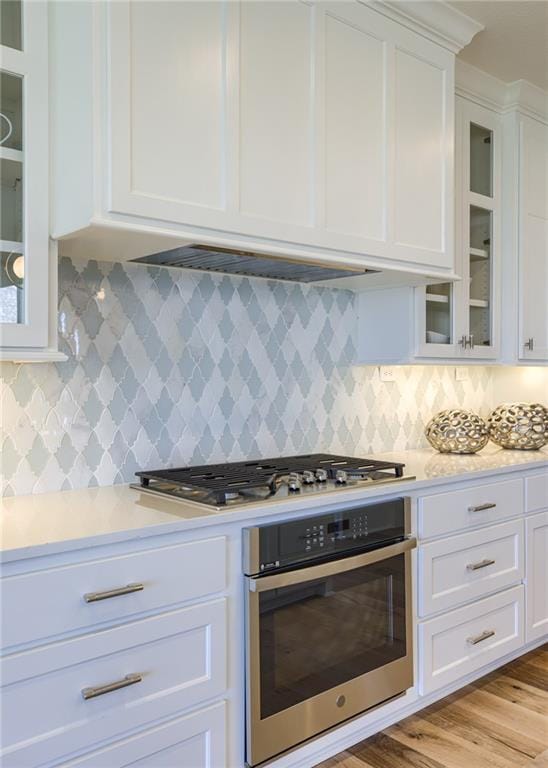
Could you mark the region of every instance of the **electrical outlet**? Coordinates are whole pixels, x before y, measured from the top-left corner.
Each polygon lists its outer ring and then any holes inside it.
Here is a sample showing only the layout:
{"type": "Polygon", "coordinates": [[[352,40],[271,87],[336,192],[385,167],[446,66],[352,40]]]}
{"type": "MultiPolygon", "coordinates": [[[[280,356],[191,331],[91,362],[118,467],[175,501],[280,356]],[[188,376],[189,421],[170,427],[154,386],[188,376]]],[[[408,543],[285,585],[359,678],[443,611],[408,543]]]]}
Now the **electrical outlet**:
{"type": "Polygon", "coordinates": [[[379,368],[380,380],[384,382],[395,382],[395,369],[390,366],[380,366],[379,368]]]}
{"type": "Polygon", "coordinates": [[[457,366],[455,368],[455,381],[467,381],[469,378],[469,373],[467,367],[457,366]]]}

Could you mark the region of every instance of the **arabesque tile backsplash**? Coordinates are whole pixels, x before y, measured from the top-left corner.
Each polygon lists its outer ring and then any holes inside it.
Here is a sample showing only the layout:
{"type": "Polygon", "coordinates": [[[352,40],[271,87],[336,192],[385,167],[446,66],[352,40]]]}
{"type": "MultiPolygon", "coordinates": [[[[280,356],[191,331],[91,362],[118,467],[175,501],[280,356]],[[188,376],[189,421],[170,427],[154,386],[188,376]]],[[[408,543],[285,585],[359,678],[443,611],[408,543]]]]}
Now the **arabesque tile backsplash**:
{"type": "Polygon", "coordinates": [[[492,400],[492,373],[485,367],[470,368],[467,381],[455,382],[453,367],[427,366],[397,368],[395,383],[380,383],[377,368],[353,366],[356,326],[354,293],[346,291],[261,280],[93,261],[82,263],[61,259],[59,274],[59,323],[62,349],[70,359],[62,364],[1,365],[1,471],[3,496],[132,481],[135,469],[324,450],[360,454],[424,446],[423,426],[431,415],[442,408],[462,405],[485,415],[492,400]]]}

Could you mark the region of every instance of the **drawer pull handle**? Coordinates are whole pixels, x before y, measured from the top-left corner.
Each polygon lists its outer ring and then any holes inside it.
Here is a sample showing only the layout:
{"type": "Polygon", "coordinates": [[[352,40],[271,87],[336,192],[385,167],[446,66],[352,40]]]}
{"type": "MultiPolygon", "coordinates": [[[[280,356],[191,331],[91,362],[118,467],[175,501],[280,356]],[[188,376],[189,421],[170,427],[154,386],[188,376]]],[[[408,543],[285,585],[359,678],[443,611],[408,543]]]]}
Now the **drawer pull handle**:
{"type": "Polygon", "coordinates": [[[479,562],[470,564],[467,565],[467,570],[474,571],[490,566],[495,564],[495,560],[491,559],[485,559],[479,562]]]}
{"type": "Polygon", "coordinates": [[[486,510],[494,508],[497,506],[496,503],[490,502],[489,502],[475,506],[472,506],[468,507],[468,511],[471,512],[477,512],[486,510]]]}
{"type": "Polygon", "coordinates": [[[138,683],[142,681],[142,675],[137,673],[127,674],[123,679],[100,686],[92,687],[87,687],[81,690],[82,697],[86,700],[100,696],[138,683]]]}
{"type": "Polygon", "coordinates": [[[95,602],[140,591],[144,590],[144,585],[141,583],[132,583],[122,587],[100,592],[93,592],[84,594],[84,599],[86,603],[95,602]]]}
{"type": "Polygon", "coordinates": [[[486,630],[479,635],[474,637],[467,638],[467,642],[472,645],[476,645],[492,637],[496,634],[494,630],[486,630]]]}

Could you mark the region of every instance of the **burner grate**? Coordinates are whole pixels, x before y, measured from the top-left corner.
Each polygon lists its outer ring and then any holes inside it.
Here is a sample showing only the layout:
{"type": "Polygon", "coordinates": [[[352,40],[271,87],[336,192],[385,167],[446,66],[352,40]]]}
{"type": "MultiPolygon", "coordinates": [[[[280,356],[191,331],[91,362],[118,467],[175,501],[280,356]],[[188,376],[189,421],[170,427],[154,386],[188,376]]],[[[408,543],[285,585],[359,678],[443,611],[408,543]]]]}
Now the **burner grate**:
{"type": "Polygon", "coordinates": [[[327,454],[309,454],[286,458],[279,458],[189,467],[137,472],[142,487],[148,487],[152,483],[160,481],[167,482],[190,491],[201,491],[210,494],[218,505],[226,504],[228,498],[251,489],[266,488],[272,495],[276,490],[278,481],[291,473],[301,473],[306,470],[314,471],[320,468],[327,470],[328,477],[333,478],[338,470],[344,470],[351,476],[366,476],[371,472],[391,470],[396,478],[403,477],[403,464],[327,454]]]}

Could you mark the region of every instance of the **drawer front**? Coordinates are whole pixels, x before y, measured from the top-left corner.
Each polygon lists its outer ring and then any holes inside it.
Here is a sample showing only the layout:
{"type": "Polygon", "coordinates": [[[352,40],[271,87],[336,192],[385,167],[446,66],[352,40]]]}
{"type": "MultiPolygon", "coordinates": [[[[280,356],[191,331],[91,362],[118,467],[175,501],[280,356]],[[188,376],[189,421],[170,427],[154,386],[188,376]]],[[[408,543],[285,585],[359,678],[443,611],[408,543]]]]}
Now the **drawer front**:
{"type": "Polygon", "coordinates": [[[103,622],[123,619],[137,613],[155,610],[224,590],[226,583],[226,540],[224,536],[210,539],[190,542],[167,547],[5,578],[0,585],[2,592],[1,632],[3,648],[31,642],[75,630],[84,629],[103,622]],[[143,589],[86,603],[85,595],[89,599],[125,589],[129,585],[142,585],[143,589]],[[24,616],[21,611],[23,604],[25,608],[24,616]]]}
{"type": "Polygon", "coordinates": [[[548,472],[539,474],[528,477],[525,481],[526,489],[526,512],[533,512],[548,509],[548,472]]]}
{"type": "Polygon", "coordinates": [[[524,578],[524,549],[523,518],[498,525],[421,545],[419,549],[419,616],[426,616],[485,596],[518,583],[524,578]]]}
{"type": "Polygon", "coordinates": [[[135,768],[226,768],[226,725],[225,702],[219,702],[213,706],[190,714],[149,730],[144,731],[100,750],[61,764],[59,768],[124,768],[128,766],[135,768]]]}
{"type": "Polygon", "coordinates": [[[185,608],[70,640],[4,658],[1,666],[2,694],[2,766],[42,764],[59,756],[111,738],[159,718],[164,718],[213,697],[222,695],[226,688],[226,602],[224,598],[212,602],[185,608]]]}
{"type": "Polygon", "coordinates": [[[497,594],[455,611],[419,624],[420,682],[420,692],[425,694],[448,685],[521,647],[524,642],[524,588],[522,585],[497,594]]]}
{"type": "Polygon", "coordinates": [[[532,516],[526,519],[527,584],[526,623],[526,638],[529,643],[548,635],[548,510],[532,516]]]}
{"type": "Polygon", "coordinates": [[[419,517],[418,526],[420,538],[425,539],[444,535],[456,531],[502,521],[502,520],[523,514],[524,505],[523,500],[523,479],[515,479],[502,482],[485,484],[460,490],[423,497],[419,501],[419,517]]]}

